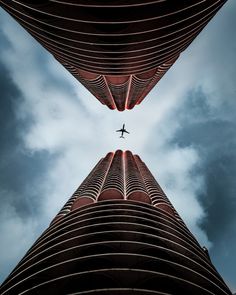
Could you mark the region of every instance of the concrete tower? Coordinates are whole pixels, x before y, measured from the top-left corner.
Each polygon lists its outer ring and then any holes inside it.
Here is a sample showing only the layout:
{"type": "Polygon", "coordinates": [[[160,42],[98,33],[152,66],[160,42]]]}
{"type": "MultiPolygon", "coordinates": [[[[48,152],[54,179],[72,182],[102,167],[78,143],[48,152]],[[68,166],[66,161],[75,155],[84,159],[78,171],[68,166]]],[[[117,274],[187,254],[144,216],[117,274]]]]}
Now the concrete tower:
{"type": "Polygon", "coordinates": [[[0,5],[7,11],[36,39],[102,103],[106,105],[111,109],[117,109],[121,111],[132,108],[141,102],[176,60],[195,38],[226,1],[226,0],[127,0],[40,0],[1,0],[0,5]]]}
{"type": "Polygon", "coordinates": [[[137,155],[133,156],[131,152],[118,151],[114,154],[110,153],[99,162],[54,219],[49,227],[34,244],[3,284],[0,290],[0,295],[43,295],[52,294],[63,295],[67,294],[136,295],[149,295],[153,294],[164,295],[170,294],[177,295],[228,295],[232,294],[212,264],[208,254],[198,243],[186,226],[145,164],[137,155]]]}

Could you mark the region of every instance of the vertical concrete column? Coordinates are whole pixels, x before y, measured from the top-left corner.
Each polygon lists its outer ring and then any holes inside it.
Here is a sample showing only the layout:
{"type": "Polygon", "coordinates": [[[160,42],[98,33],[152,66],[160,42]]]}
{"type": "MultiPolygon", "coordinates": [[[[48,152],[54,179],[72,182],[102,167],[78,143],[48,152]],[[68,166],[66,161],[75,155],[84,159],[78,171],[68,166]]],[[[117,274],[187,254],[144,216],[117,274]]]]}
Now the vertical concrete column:
{"type": "Polygon", "coordinates": [[[104,200],[115,199],[124,199],[124,176],[123,157],[123,153],[121,150],[117,150],[115,154],[113,160],[111,164],[105,180],[101,190],[101,192],[98,198],[98,201],[104,200]]]}
{"type": "Polygon", "coordinates": [[[109,88],[118,110],[120,111],[124,111],[126,106],[125,107],[126,102],[126,98],[128,93],[129,88],[130,76],[111,76],[107,75],[109,76],[105,76],[105,78],[107,82],[108,88],[109,88]]]}
{"type": "Polygon", "coordinates": [[[151,203],[151,200],[147,192],[146,188],[139,170],[132,154],[129,150],[124,153],[125,173],[126,197],[127,199],[146,203],[151,203]]]}
{"type": "Polygon", "coordinates": [[[105,158],[103,158],[95,168],[92,175],[87,179],[85,183],[81,185],[81,189],[77,192],[75,193],[77,197],[72,206],[72,210],[90,203],[96,202],[101,190],[104,181],[108,170],[112,161],[113,155],[115,154],[111,153],[108,153],[105,158]]]}
{"type": "Polygon", "coordinates": [[[151,199],[153,205],[158,208],[177,218],[178,220],[182,220],[178,214],[160,186],[155,179],[146,165],[140,158],[137,154],[134,156],[135,162],[136,162],[144,181],[146,189],[151,199]]]}

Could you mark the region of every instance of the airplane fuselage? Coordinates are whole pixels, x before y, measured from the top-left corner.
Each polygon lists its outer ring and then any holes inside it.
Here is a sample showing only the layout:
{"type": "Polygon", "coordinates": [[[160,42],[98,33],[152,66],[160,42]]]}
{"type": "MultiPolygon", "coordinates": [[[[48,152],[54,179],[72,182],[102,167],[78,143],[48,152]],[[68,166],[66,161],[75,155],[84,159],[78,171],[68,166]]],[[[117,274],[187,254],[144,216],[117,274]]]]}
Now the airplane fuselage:
{"type": "Polygon", "coordinates": [[[129,135],[129,133],[125,128],[125,124],[123,124],[122,128],[120,130],[116,130],[116,132],[121,132],[121,134],[120,138],[126,138],[122,135],[124,135],[124,133],[128,133],[129,135]]]}

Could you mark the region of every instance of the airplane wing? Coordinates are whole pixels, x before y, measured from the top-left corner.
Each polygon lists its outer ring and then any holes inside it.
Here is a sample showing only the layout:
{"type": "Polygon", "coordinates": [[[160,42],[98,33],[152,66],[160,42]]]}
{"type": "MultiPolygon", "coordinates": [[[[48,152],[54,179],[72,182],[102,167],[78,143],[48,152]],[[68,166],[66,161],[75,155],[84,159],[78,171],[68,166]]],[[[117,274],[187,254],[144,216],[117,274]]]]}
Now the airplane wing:
{"type": "Polygon", "coordinates": [[[117,132],[122,132],[122,129],[118,130],[115,131],[117,132]]]}
{"type": "Polygon", "coordinates": [[[129,134],[131,133],[125,130],[124,131],[124,132],[129,134]]]}

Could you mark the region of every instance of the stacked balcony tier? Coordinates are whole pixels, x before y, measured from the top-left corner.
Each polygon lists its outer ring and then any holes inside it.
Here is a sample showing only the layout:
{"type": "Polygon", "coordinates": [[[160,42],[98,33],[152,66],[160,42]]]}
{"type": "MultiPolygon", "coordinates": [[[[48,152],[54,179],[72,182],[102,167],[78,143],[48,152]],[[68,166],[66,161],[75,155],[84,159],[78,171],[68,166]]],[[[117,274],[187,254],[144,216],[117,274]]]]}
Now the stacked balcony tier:
{"type": "Polygon", "coordinates": [[[208,256],[184,225],[178,222],[174,217],[151,205],[139,202],[127,200],[110,200],[90,204],[76,209],[67,214],[60,222],[52,224],[35,243],[3,284],[0,290],[0,295],[36,295],[55,294],[60,295],[71,294],[137,295],[165,294],[179,295],[187,294],[196,295],[228,295],[232,294],[227,287],[218,273],[213,266],[208,256]]]}

